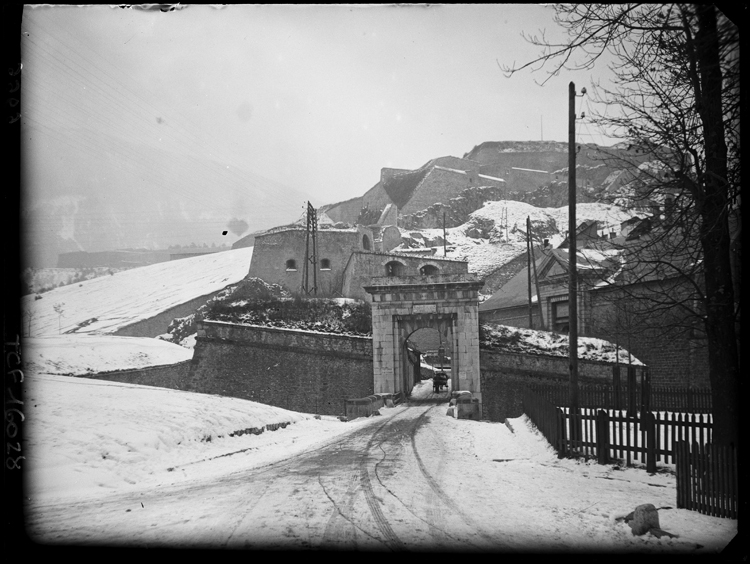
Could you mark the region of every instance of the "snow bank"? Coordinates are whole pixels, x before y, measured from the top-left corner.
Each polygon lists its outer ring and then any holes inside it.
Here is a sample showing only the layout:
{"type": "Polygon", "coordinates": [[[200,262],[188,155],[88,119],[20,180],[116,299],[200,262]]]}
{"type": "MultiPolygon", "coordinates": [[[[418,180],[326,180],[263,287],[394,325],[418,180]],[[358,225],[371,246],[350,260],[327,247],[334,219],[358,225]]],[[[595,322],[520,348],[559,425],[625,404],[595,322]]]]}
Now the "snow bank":
{"type": "Polygon", "coordinates": [[[319,420],[314,417],[246,400],[143,386],[63,376],[27,375],[23,390],[26,409],[24,456],[28,496],[50,498],[89,497],[132,488],[146,488],[230,472],[286,457],[368,421],[343,423],[332,417],[324,416],[319,420]],[[230,433],[285,422],[291,423],[289,427],[256,435],[251,433],[230,437],[230,433]]]}

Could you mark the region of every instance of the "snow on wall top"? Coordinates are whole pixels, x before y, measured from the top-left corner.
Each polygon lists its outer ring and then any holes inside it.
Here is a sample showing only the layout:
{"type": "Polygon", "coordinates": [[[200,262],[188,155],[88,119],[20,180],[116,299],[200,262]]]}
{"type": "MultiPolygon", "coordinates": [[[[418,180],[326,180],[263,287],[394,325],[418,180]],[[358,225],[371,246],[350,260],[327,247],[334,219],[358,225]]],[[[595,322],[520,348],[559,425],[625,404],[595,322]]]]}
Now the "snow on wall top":
{"type": "Polygon", "coordinates": [[[102,334],[109,334],[136,322],[151,318],[162,312],[196,298],[214,293],[243,279],[248,273],[253,247],[239,249],[155,264],[128,270],[71,285],[60,287],[45,293],[37,300],[34,295],[24,296],[21,301],[24,334],[35,337],[56,335],[68,332],[102,334]],[[61,314],[54,310],[58,303],[61,314]]]}
{"type": "MultiPolygon", "coordinates": [[[[515,353],[532,354],[567,357],[569,353],[569,335],[551,332],[499,325],[482,325],[480,341],[483,349],[515,353]]],[[[586,337],[578,337],[578,358],[583,360],[613,363],[617,362],[642,366],[642,362],[633,356],[626,350],[608,341],[596,338],[586,337]]]]}

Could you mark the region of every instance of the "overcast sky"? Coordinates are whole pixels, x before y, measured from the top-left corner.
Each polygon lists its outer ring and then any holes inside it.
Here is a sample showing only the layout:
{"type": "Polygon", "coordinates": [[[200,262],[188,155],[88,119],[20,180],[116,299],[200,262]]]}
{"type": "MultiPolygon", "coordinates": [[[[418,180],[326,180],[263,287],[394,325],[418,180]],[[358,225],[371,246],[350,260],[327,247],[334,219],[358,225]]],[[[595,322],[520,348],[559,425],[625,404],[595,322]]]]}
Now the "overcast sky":
{"type": "MultiPolygon", "coordinates": [[[[598,71],[562,74],[540,87],[544,74],[525,72],[507,79],[497,65],[528,61],[539,52],[520,37],[521,31],[560,34],[552,20],[552,10],[541,6],[501,4],[403,7],[307,6],[193,6],[167,13],[103,6],[26,8],[23,21],[24,127],[74,137],[83,129],[96,130],[139,145],[211,158],[285,184],[312,196],[318,205],[358,197],[378,181],[381,167],[417,168],[432,158],[447,155],[462,156],[480,142],[506,140],[567,140],[568,82],[574,80],[579,89],[599,77],[598,71]]],[[[578,135],[582,142],[608,143],[596,131],[583,128],[578,135]]]]}

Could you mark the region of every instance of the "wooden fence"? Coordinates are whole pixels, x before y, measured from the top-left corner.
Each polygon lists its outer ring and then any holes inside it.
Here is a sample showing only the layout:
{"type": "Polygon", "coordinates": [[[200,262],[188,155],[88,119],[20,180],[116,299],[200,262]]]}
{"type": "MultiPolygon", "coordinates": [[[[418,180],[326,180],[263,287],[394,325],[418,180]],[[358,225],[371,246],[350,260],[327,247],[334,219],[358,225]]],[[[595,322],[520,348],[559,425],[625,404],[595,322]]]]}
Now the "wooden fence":
{"type": "Polygon", "coordinates": [[[537,394],[528,389],[524,389],[522,394],[523,410],[532,421],[537,428],[557,452],[560,459],[566,455],[566,439],[565,416],[562,410],[537,394]]]}
{"type": "MultiPolygon", "coordinates": [[[[710,388],[694,388],[670,386],[654,386],[647,382],[631,386],[624,384],[579,384],[578,393],[579,407],[635,411],[661,411],[695,413],[711,413],[712,401],[710,388]]],[[[543,397],[557,406],[569,407],[570,390],[567,384],[547,383],[543,384],[531,384],[530,388],[543,397]]]]}
{"type": "Polygon", "coordinates": [[[712,444],[712,417],[704,414],[658,413],[644,411],[633,413],[624,410],[580,408],[577,413],[571,413],[568,408],[556,406],[530,389],[525,389],[523,395],[523,410],[561,457],[569,455],[595,457],[600,464],[607,464],[614,460],[622,460],[628,467],[636,462],[645,465],[648,472],[655,473],[657,462],[672,463],[676,466],[678,506],[717,516],[737,518],[738,499],[736,450],[712,444]]]}
{"type": "Polygon", "coordinates": [[[610,410],[582,408],[575,414],[571,414],[567,408],[557,408],[562,411],[565,422],[567,452],[596,457],[599,462],[605,464],[612,460],[623,460],[628,467],[636,461],[646,465],[648,472],[655,472],[657,461],[675,465],[675,445],[677,441],[686,440],[703,444],[711,442],[712,421],[710,416],[701,414],[681,414],[644,412],[634,414],[621,410],[610,410]]]}
{"type": "Polygon", "coordinates": [[[737,450],[733,447],[708,444],[692,443],[688,441],[679,441],[675,445],[677,473],[677,507],[698,511],[702,513],[720,517],[738,518],[738,500],[737,450]]]}

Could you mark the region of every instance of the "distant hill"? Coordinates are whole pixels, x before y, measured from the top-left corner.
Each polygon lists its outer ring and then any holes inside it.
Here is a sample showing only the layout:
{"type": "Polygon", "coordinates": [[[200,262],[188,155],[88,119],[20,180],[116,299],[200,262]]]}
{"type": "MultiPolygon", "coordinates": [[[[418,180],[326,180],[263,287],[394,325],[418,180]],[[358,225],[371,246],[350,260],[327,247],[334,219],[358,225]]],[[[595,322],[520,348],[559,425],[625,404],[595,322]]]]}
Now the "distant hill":
{"type": "Polygon", "coordinates": [[[94,252],[130,248],[161,249],[194,241],[230,245],[239,237],[249,232],[296,220],[298,202],[310,199],[306,194],[221,161],[221,157],[209,158],[144,146],[108,135],[75,129],[58,137],[35,131],[24,151],[29,157],[22,172],[24,197],[20,217],[23,232],[25,267],[57,267],[59,254],[81,251],[94,252]]]}
{"type": "MultiPolygon", "coordinates": [[[[377,212],[390,203],[397,205],[404,226],[409,228],[434,227],[445,211],[447,226],[457,226],[468,220],[468,214],[481,207],[484,202],[504,199],[527,202],[537,207],[558,207],[567,205],[568,143],[552,141],[494,141],[479,144],[461,157],[448,156],[436,158],[413,170],[382,168],[380,180],[362,196],[322,207],[323,211],[335,221],[355,223],[362,210],[377,212]]],[[[577,197],[578,202],[614,202],[619,197],[618,205],[624,205],[622,187],[630,184],[638,175],[638,167],[648,160],[647,155],[625,145],[602,147],[592,144],[580,144],[576,155],[577,197]]]]}

